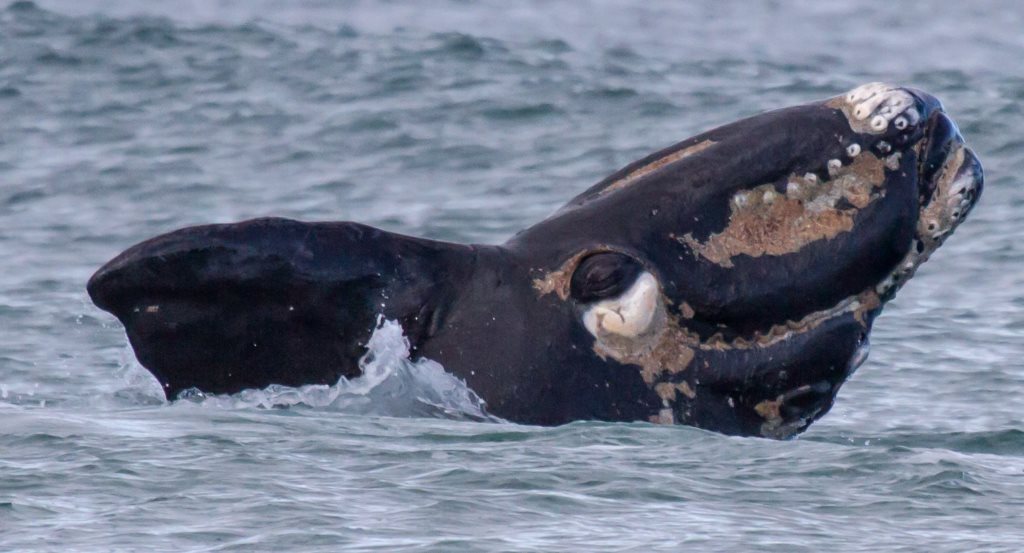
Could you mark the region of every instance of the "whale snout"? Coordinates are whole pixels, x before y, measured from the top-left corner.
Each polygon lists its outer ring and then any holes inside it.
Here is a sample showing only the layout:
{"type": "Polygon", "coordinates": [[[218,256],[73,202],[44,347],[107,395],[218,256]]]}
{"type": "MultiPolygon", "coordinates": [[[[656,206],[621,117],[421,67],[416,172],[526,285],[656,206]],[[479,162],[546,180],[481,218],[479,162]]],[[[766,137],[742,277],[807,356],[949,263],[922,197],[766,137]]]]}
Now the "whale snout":
{"type": "Polygon", "coordinates": [[[959,208],[950,224],[959,224],[978,200],[983,189],[984,173],[980,161],[972,150],[966,146],[963,138],[954,121],[943,110],[937,110],[929,118],[924,150],[921,156],[919,169],[922,189],[921,196],[923,205],[930,203],[936,194],[951,199],[954,195],[959,208]],[[957,189],[952,189],[955,182],[957,189]]]}

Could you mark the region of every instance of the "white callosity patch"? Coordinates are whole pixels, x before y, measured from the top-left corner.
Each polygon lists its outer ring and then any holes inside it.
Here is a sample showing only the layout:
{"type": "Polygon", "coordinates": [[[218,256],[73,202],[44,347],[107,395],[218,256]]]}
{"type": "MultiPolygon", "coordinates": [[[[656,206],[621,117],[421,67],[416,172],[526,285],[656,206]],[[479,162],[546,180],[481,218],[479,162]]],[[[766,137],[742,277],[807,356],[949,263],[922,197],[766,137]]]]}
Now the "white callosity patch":
{"type": "Polygon", "coordinates": [[[842,162],[838,159],[830,159],[827,163],[827,169],[830,177],[835,177],[839,172],[842,167],[842,162]]]}
{"type": "Polygon", "coordinates": [[[885,158],[885,162],[886,168],[892,171],[896,171],[899,169],[902,157],[902,152],[895,152],[885,158]]]}
{"type": "Polygon", "coordinates": [[[659,299],[659,289],[657,281],[651,273],[643,272],[631,287],[618,297],[601,301],[590,307],[583,315],[583,324],[594,337],[610,334],[626,337],[637,337],[649,330],[655,317],[659,299]]]}
{"type": "Polygon", "coordinates": [[[783,193],[778,192],[776,183],[768,183],[738,192],[731,198],[729,220],[726,228],[703,241],[695,240],[690,232],[675,239],[686,246],[693,254],[725,267],[733,267],[733,258],[739,255],[758,257],[766,255],[785,255],[798,251],[811,242],[831,239],[840,233],[852,230],[857,210],[864,208],[880,196],[879,188],[884,184],[883,166],[874,155],[857,157],[845,167],[839,159],[828,160],[829,179],[823,180],[813,173],[789,176],[783,193]]]}
{"type": "Polygon", "coordinates": [[[885,132],[891,123],[896,122],[897,127],[905,128],[909,124],[916,124],[920,119],[920,115],[914,107],[915,103],[914,96],[904,89],[883,83],[875,82],[857,87],[842,97],[844,110],[848,117],[852,128],[858,132],[873,134],[880,134],[885,132]]]}

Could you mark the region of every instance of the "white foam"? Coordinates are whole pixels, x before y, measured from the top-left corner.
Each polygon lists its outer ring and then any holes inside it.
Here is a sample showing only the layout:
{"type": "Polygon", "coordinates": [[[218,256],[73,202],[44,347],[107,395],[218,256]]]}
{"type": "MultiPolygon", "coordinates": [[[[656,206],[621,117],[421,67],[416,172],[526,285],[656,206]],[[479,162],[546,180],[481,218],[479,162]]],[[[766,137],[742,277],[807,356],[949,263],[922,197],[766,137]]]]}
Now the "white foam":
{"type": "Polygon", "coordinates": [[[151,405],[165,403],[164,393],[160,384],[154,376],[150,373],[138,362],[130,345],[126,344],[120,354],[119,371],[122,379],[127,386],[114,392],[114,396],[121,400],[136,405],[151,405]]]}

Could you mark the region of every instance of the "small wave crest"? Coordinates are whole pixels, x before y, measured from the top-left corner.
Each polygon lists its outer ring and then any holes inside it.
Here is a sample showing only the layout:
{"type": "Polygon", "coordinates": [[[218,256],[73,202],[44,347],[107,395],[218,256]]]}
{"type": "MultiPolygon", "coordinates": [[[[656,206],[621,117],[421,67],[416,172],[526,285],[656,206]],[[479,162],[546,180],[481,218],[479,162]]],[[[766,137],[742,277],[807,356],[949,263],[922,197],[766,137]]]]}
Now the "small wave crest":
{"type": "MultiPolygon", "coordinates": [[[[424,358],[413,361],[410,357],[410,345],[398,321],[381,320],[367,343],[367,353],[358,361],[363,375],[350,379],[342,377],[334,386],[312,385],[297,387],[273,385],[263,389],[251,389],[228,395],[207,394],[194,388],[182,392],[176,399],[218,409],[283,408],[298,406],[355,414],[402,417],[424,417],[499,422],[503,420],[486,412],[484,401],[459,378],[447,372],[440,363],[424,358]]],[[[162,396],[154,379],[133,359],[129,359],[125,376],[130,389],[119,391],[120,396],[145,397],[162,396]]]]}

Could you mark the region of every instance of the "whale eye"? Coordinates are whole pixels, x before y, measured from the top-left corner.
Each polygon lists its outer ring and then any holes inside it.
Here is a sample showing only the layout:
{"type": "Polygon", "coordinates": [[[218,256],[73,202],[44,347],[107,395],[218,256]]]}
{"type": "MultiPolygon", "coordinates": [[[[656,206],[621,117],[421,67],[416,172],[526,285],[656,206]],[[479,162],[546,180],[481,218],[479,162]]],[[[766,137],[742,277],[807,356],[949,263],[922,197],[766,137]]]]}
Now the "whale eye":
{"type": "Polygon", "coordinates": [[[618,296],[632,285],[643,270],[642,266],[635,258],[616,252],[604,252],[591,255],[581,262],[572,276],[570,287],[571,296],[578,301],[587,303],[613,297],[618,296]]]}

